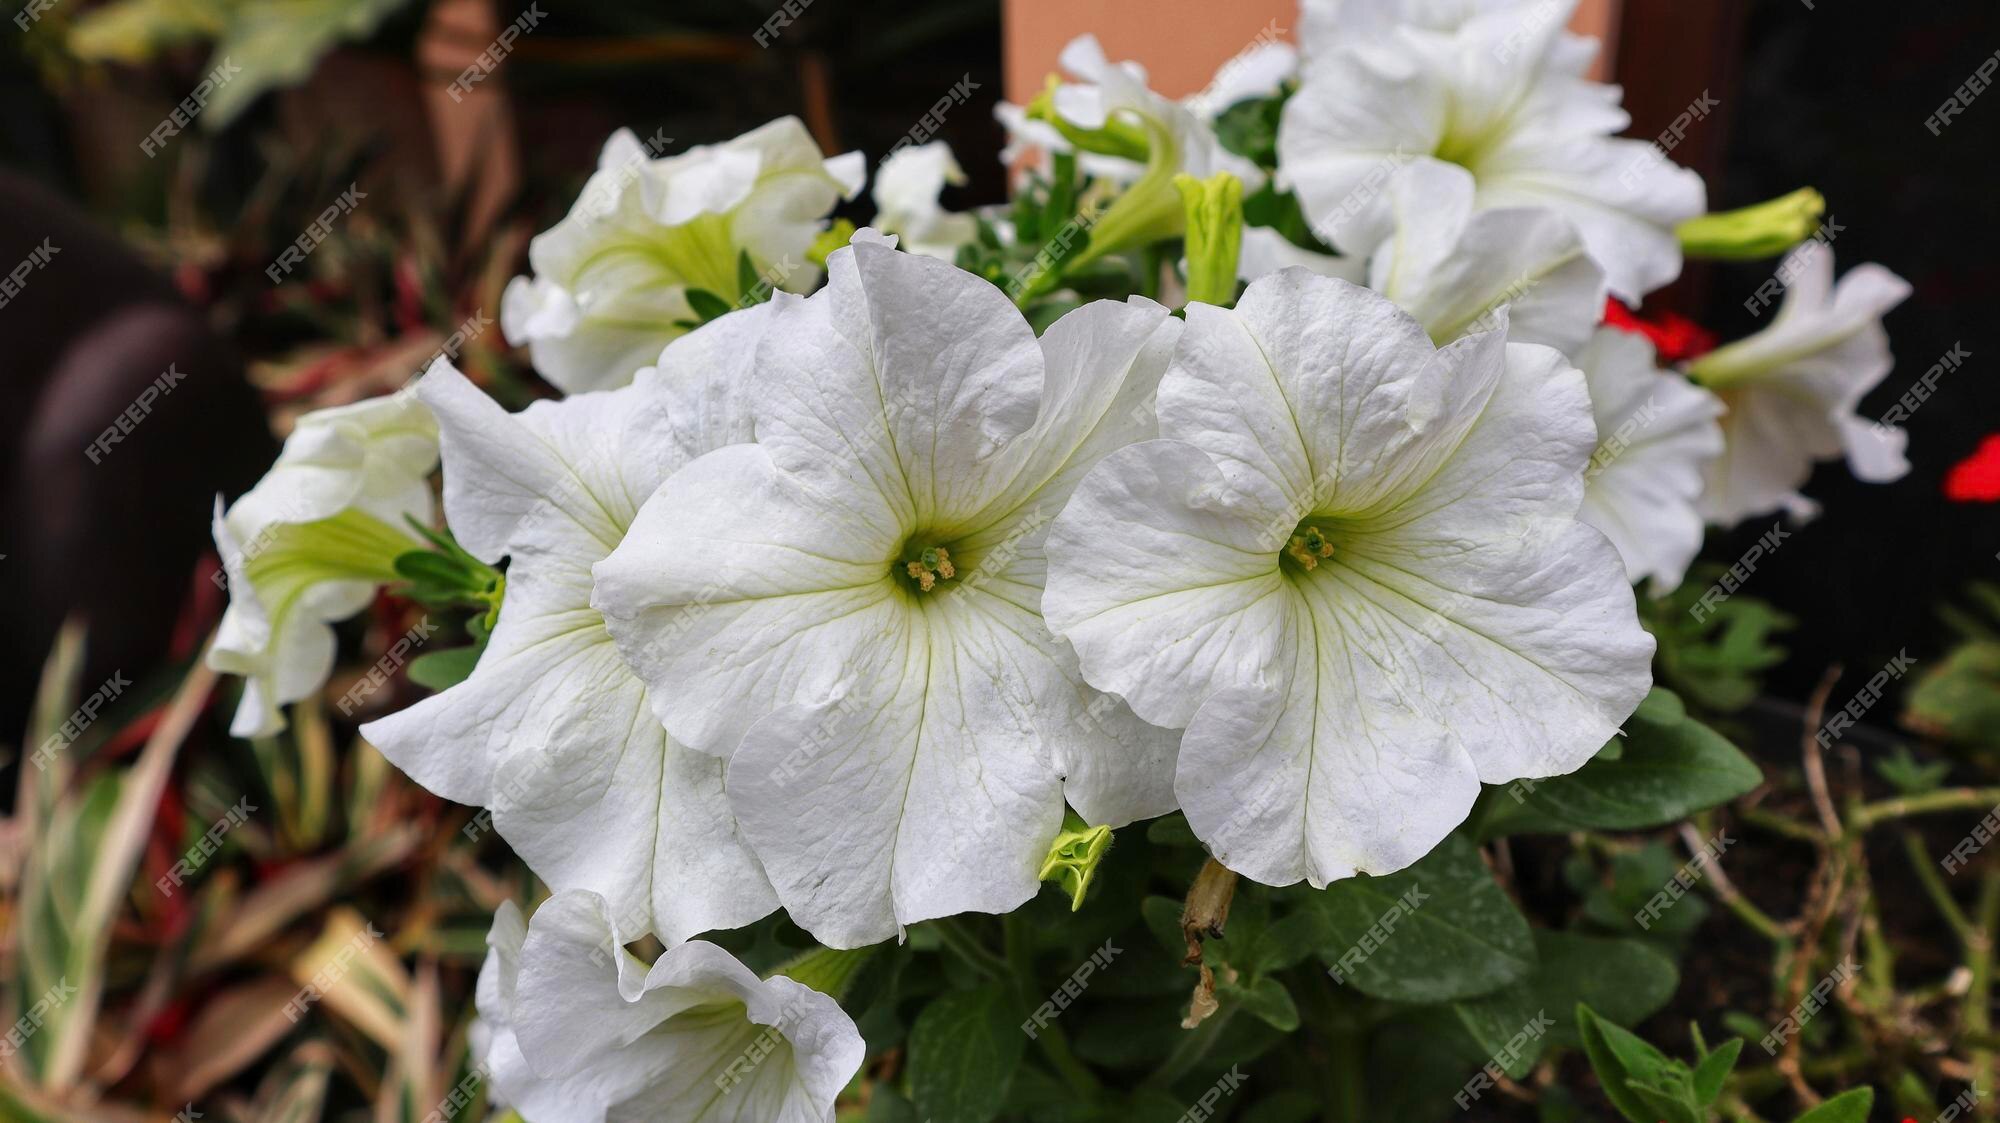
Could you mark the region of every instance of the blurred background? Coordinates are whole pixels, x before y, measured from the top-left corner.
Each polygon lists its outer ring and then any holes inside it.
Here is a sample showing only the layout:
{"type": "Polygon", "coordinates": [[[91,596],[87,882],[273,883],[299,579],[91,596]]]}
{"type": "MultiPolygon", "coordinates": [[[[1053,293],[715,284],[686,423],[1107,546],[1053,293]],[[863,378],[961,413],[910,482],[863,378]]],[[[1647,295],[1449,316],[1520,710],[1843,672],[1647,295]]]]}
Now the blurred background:
{"type": "MultiPolygon", "coordinates": [[[[1188,94],[1270,22],[1289,32],[1297,16],[1282,2],[994,0],[680,0],[664,5],[497,0],[7,0],[0,50],[0,276],[29,261],[25,283],[0,286],[0,773],[20,804],[5,830],[9,954],[39,917],[41,968],[120,996],[79,1003],[24,1049],[42,1085],[85,1090],[57,1104],[9,1076],[0,1109],[9,1118],[158,1119],[200,1101],[256,1119],[296,1101],[430,1106],[448,1097],[464,1071],[466,998],[492,904],[516,891],[522,870],[496,863],[470,812],[419,792],[310,702],[283,743],[231,743],[195,656],[224,606],[209,529],[214,502],[255,482],[299,412],[394,390],[454,331],[470,336],[458,363],[512,404],[548,393],[497,330],[501,286],[525,267],[526,240],[566,212],[613,128],[672,138],[671,150],[726,139],[779,115],[798,114],[826,151],[883,155],[954,84],[972,89],[939,128],[970,177],[944,200],[954,211],[1006,198],[995,102],[1030,95],[1070,35],[1094,30],[1114,57],[1145,61],[1164,94],[1188,94]],[[363,924],[349,904],[365,893],[367,917],[398,916],[393,948],[367,958],[381,985],[309,1034],[268,1015],[363,924]],[[38,800],[21,765],[37,697],[130,679],[68,755],[63,789],[38,800]],[[132,879],[153,880],[246,789],[276,807],[232,836],[230,865],[188,892],[120,896],[132,879]],[[317,251],[275,284],[266,267],[345,193],[350,198],[317,251]],[[184,108],[223,65],[232,68],[196,115],[184,108]],[[478,60],[510,25],[513,43],[488,73],[478,60]],[[17,897],[24,857],[40,902],[17,897]]],[[[1990,173],[2000,164],[2000,96],[1976,102],[1936,135],[1924,121],[2000,44],[2000,7],[1986,0],[1861,5],[1829,0],[1601,0],[1583,5],[1577,25],[1607,38],[1603,75],[1624,84],[1635,136],[1654,137],[1705,91],[1718,104],[1671,153],[1706,176],[1714,209],[1746,205],[1809,184],[1826,195],[1839,268],[1876,260],[1912,281],[1916,294],[1887,318],[1898,366],[1862,409],[1876,417],[1955,345],[1969,356],[1909,420],[1911,473],[1893,486],[1866,486],[1828,462],[1806,489],[1826,510],[1762,563],[1754,591],[1793,624],[1766,676],[1766,706],[1793,715],[1830,664],[1873,669],[1904,648],[1923,661],[1953,636],[1937,609],[2000,573],[2000,465],[1961,467],[2000,426],[2000,388],[1990,378],[2000,284],[1990,173]]],[[[1645,308],[1730,339],[1762,325],[1743,306],[1776,263],[1697,265],[1645,308]]],[[[344,643],[371,651],[406,627],[392,604],[344,626],[344,643]]],[[[1705,557],[1727,564],[1769,528],[1757,521],[1711,538],[1705,557]]],[[[872,211],[865,193],[839,213],[863,223],[872,211]]]]}

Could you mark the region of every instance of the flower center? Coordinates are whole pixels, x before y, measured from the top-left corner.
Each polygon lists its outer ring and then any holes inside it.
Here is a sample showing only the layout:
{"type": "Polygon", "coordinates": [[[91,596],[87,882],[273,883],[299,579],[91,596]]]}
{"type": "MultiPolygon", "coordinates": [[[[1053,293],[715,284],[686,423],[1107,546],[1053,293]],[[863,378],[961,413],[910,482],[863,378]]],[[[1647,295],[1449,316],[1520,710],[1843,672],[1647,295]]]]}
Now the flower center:
{"type": "Polygon", "coordinates": [[[1321,562],[1334,557],[1336,550],[1332,533],[1328,528],[1309,522],[1302,522],[1289,538],[1280,554],[1280,564],[1304,572],[1309,572],[1317,568],[1321,562]]]}
{"type": "Polygon", "coordinates": [[[894,568],[921,593],[931,592],[940,581],[956,579],[957,573],[947,548],[942,545],[908,548],[894,568]]]}

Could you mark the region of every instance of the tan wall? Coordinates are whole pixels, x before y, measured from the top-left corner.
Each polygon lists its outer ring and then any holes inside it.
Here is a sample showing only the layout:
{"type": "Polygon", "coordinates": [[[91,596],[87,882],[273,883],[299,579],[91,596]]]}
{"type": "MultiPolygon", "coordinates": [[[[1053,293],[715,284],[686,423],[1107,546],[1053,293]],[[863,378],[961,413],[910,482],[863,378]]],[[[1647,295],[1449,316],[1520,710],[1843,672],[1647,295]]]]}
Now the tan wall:
{"type": "MultiPolygon", "coordinates": [[[[1201,90],[1221,64],[1255,40],[1274,21],[1290,40],[1298,12],[1293,0],[1003,0],[1003,44],[1007,97],[1019,103],[1032,96],[1055,66],[1061,48],[1077,35],[1095,32],[1112,60],[1136,59],[1147,66],[1154,90],[1176,98],[1201,90]]],[[[1607,40],[1592,76],[1606,78],[1613,57],[1619,0],[1583,0],[1570,26],[1579,32],[1607,40]]]]}

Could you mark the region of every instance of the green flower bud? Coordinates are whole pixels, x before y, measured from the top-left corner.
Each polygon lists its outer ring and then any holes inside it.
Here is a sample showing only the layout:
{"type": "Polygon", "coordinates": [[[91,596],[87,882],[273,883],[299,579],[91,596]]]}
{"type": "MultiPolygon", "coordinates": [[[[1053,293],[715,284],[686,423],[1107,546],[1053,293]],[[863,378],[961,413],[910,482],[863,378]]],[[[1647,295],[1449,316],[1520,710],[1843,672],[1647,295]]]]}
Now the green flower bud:
{"type": "Polygon", "coordinates": [[[1072,911],[1080,909],[1099,862],[1108,851],[1112,840],[1112,829],[1103,826],[1091,827],[1073,812],[1066,811],[1063,828],[1054,841],[1038,875],[1040,880],[1057,882],[1072,898],[1072,911]]]}
{"type": "Polygon", "coordinates": [[[1776,256],[1814,234],[1825,211],[1825,199],[1814,188],[1806,187],[1769,201],[1732,211],[1706,214],[1683,222],[1676,230],[1684,253],[1692,257],[1731,260],[1750,260],[1776,256]]]}
{"type": "Polygon", "coordinates": [[[1186,222],[1187,299],[1227,307],[1235,300],[1243,220],[1241,180],[1229,172],[1219,172],[1203,181],[1182,173],[1172,180],[1182,199],[1186,222]]]}

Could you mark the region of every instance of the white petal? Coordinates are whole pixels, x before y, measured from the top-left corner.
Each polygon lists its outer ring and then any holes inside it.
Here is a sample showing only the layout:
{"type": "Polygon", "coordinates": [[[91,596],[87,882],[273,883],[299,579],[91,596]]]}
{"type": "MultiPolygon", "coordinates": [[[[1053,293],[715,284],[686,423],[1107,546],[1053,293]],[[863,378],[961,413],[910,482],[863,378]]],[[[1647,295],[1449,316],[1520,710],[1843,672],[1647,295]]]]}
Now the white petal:
{"type": "Polygon", "coordinates": [[[1576,363],[1585,372],[1600,442],[1589,469],[1580,519],[1604,533],[1625,560],[1629,580],[1652,578],[1659,593],[1676,587],[1703,543],[1703,522],[1696,507],[1706,465],[1723,450],[1723,435],[1716,420],[1723,408],[1721,401],[1678,374],[1657,370],[1652,347],[1641,336],[1603,327],[1576,356],[1576,363]]]}
{"type": "Polygon", "coordinates": [[[489,561],[510,559],[499,623],[468,680],[364,728],[364,733],[417,781],[446,798],[492,807],[495,826],[542,878],[556,888],[582,887],[602,893],[626,926],[675,942],[710,928],[741,926],[769,912],[777,902],[721,801],[721,765],[672,742],[655,721],[646,688],[620,657],[591,601],[591,567],[621,542],[641,500],[688,456],[748,428],[746,420],[730,417],[729,385],[745,360],[710,366],[719,345],[750,346],[768,311],[760,308],[728,316],[681,340],[631,387],[534,404],[509,416],[447,364],[436,365],[419,386],[444,429],[448,512],[466,548],[489,561]]]}
{"type": "Polygon", "coordinates": [[[751,728],[729,763],[730,800],[794,920],[828,946],[854,947],[899,935],[906,924],[967,911],[1008,913],[1035,894],[1040,861],[1061,820],[1060,787],[1037,744],[1033,678],[1055,673],[1028,665],[1039,656],[1023,632],[1038,625],[1033,617],[976,592],[922,613],[923,621],[881,641],[891,651],[886,672],[862,678],[856,690],[819,706],[784,709],[751,728]]]}

